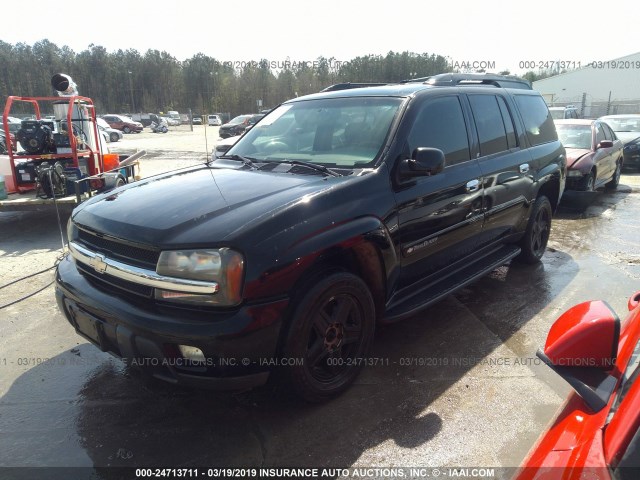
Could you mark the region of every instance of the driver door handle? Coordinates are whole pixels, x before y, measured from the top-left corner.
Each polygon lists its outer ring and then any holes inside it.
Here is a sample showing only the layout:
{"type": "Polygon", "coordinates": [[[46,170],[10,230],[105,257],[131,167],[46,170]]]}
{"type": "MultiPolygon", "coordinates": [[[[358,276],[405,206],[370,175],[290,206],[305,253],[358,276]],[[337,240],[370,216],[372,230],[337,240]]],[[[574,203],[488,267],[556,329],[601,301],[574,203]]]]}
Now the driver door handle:
{"type": "Polygon", "coordinates": [[[468,193],[473,192],[478,190],[480,185],[480,181],[477,179],[475,179],[468,182],[467,182],[466,186],[466,190],[468,193]]]}

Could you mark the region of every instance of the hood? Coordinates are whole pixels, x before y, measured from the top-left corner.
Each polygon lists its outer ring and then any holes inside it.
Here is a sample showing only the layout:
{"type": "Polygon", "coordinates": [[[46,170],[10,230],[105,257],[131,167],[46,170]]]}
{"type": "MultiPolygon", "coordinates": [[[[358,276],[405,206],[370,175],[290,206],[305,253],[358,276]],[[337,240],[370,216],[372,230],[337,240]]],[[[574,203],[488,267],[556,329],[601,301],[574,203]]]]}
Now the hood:
{"type": "Polygon", "coordinates": [[[566,148],[567,164],[568,168],[578,168],[587,163],[591,161],[593,152],[589,149],[566,148]]]}
{"type": "Polygon", "coordinates": [[[324,177],[320,175],[298,175],[238,169],[202,165],[142,180],[98,196],[83,203],[74,211],[73,218],[75,223],[86,228],[135,242],[163,247],[173,245],[184,247],[223,242],[232,238],[247,229],[271,218],[280,210],[310,194],[314,194],[329,188],[337,182],[343,182],[350,177],[324,177]]]}
{"type": "Polygon", "coordinates": [[[640,132],[634,131],[630,132],[615,132],[617,137],[626,145],[628,143],[640,138],[640,132]]]}

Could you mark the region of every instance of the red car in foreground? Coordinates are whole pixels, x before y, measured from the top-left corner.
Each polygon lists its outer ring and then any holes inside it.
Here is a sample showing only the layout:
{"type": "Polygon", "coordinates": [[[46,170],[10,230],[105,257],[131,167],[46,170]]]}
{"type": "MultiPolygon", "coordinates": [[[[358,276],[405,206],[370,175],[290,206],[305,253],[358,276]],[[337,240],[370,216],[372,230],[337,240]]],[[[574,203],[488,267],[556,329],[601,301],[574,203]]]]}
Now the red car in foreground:
{"type": "Polygon", "coordinates": [[[544,349],[537,352],[538,357],[566,380],[574,389],[549,430],[539,439],[516,475],[515,480],[611,480],[640,480],[640,381],[636,381],[640,373],[640,290],[631,296],[628,302],[629,314],[622,323],[609,305],[602,301],[586,302],[573,307],[556,320],[549,332],[544,349]]]}

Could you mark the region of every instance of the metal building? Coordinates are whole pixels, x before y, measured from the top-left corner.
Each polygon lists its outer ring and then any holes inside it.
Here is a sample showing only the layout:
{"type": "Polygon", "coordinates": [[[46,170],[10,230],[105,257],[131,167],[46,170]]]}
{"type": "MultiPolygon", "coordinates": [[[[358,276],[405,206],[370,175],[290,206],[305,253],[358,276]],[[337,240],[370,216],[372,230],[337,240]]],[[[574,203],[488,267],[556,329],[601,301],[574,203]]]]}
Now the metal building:
{"type": "Polygon", "coordinates": [[[640,113],[640,51],[617,59],[600,61],[596,60],[581,68],[533,82],[533,88],[537,90],[543,95],[549,106],[560,106],[575,105],[583,117],[594,118],[607,114],[640,113]]]}

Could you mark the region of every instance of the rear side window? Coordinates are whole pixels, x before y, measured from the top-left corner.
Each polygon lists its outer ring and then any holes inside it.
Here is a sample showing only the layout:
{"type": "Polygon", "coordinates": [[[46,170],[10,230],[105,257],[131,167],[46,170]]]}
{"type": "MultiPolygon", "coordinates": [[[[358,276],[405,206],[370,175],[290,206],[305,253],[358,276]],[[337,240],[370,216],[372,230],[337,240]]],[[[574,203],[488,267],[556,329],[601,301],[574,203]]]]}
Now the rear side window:
{"type": "Polygon", "coordinates": [[[438,148],[444,152],[447,166],[470,160],[470,153],[466,127],[459,98],[454,96],[436,98],[425,102],[415,121],[408,137],[409,151],[413,152],[417,147],[427,147],[438,148]]]}
{"type": "Polygon", "coordinates": [[[527,137],[533,146],[557,140],[557,136],[551,115],[542,97],[530,95],[515,95],[516,103],[520,111],[525,125],[527,137]]]}
{"type": "Polygon", "coordinates": [[[505,127],[497,99],[494,95],[470,95],[469,100],[471,105],[480,143],[480,151],[481,157],[508,150],[508,145],[505,127]]]}

